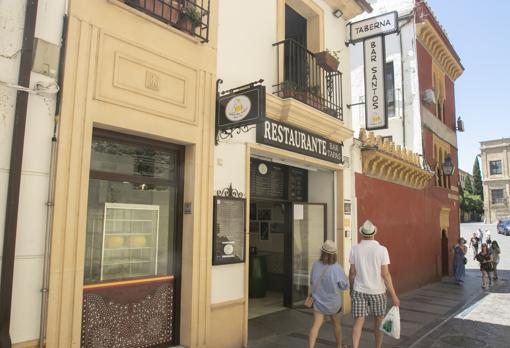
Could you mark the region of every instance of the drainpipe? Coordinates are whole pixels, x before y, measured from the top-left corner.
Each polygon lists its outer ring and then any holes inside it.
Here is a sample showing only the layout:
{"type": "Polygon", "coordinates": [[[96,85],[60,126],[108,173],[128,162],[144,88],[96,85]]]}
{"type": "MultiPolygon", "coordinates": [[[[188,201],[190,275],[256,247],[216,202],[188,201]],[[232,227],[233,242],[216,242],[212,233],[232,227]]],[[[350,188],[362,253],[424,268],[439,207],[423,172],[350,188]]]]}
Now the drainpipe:
{"type": "Polygon", "coordinates": [[[47,317],[48,313],[49,281],[50,262],[54,204],[56,166],[58,144],[57,140],[58,124],[60,116],[61,106],[61,99],[63,82],[66,44],[68,23],[67,8],[67,3],[63,22],[61,44],[58,74],[58,81],[59,91],[56,100],[56,104],[53,135],[51,141],[51,154],[50,159],[49,182],[47,197],[47,215],[45,235],[45,243],[43,263],[43,277],[41,291],[42,296],[40,320],[39,348],[44,348],[46,343],[47,317]]]}
{"type": "MultiPolygon", "coordinates": [[[[28,98],[28,93],[24,91],[18,91],[16,101],[13,132],[6,207],[3,252],[0,285],[0,348],[11,348],[10,327],[12,296],[13,276],[15,256],[15,250],[19,204],[21,174],[27,110],[28,98]]],[[[33,50],[38,0],[27,0],[24,27],[23,40],[21,52],[18,85],[29,88],[31,71],[33,62],[33,50]]]]}

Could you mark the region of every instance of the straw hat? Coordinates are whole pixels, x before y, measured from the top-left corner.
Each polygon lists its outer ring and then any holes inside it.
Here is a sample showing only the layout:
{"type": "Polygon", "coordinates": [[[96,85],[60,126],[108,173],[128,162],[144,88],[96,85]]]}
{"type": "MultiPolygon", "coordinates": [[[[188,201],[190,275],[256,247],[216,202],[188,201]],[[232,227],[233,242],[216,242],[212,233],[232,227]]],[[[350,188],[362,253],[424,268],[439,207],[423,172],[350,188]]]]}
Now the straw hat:
{"type": "Polygon", "coordinates": [[[377,232],[377,228],[370,220],[366,220],[363,224],[359,229],[359,231],[362,235],[370,237],[370,236],[374,236],[377,232]]]}
{"type": "Polygon", "coordinates": [[[334,242],[330,240],[326,240],[322,246],[321,249],[323,252],[330,254],[335,254],[337,253],[337,249],[335,244],[334,242]]]}

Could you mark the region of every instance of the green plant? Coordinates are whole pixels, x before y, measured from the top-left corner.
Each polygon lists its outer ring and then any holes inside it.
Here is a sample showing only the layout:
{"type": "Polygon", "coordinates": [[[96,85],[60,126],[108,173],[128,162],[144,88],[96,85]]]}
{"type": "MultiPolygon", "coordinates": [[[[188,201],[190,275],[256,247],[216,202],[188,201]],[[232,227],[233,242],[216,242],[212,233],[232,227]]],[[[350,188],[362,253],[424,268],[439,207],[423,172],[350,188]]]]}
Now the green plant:
{"type": "Polygon", "coordinates": [[[316,85],[308,87],[308,92],[316,96],[319,96],[321,91],[321,89],[320,85],[316,85]]]}
{"type": "Polygon", "coordinates": [[[287,80],[283,82],[282,82],[280,86],[281,90],[284,91],[297,91],[298,87],[298,86],[295,82],[287,80]]]}
{"type": "Polygon", "coordinates": [[[193,24],[193,26],[197,26],[201,23],[202,19],[202,16],[200,11],[196,9],[193,5],[188,4],[188,5],[183,8],[182,11],[182,15],[188,18],[193,24]]]}

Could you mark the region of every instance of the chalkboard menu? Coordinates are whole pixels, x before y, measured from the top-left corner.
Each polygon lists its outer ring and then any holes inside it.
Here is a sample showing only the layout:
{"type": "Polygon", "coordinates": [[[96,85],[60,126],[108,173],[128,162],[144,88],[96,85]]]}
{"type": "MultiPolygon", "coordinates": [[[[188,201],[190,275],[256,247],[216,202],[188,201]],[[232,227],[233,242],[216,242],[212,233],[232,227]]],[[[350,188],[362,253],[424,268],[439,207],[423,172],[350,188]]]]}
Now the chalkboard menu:
{"type": "Polygon", "coordinates": [[[290,201],[305,202],[307,201],[308,185],[307,186],[308,171],[306,170],[291,167],[289,170],[289,191],[290,201]]]}
{"type": "Polygon", "coordinates": [[[257,161],[253,160],[251,164],[250,178],[251,196],[254,197],[260,197],[272,199],[286,200],[286,171],[285,167],[273,164],[269,162],[257,161]],[[259,165],[262,164],[267,167],[267,171],[265,174],[261,174],[259,170],[259,165]]]}
{"type": "Polygon", "coordinates": [[[245,238],[245,199],[235,198],[226,198],[214,196],[213,227],[213,265],[227,264],[244,262],[245,238]]]}
{"type": "Polygon", "coordinates": [[[279,200],[297,202],[306,202],[308,198],[308,171],[303,169],[277,164],[256,159],[252,159],[250,170],[250,194],[252,198],[258,198],[279,200]],[[262,171],[260,165],[264,166],[262,171]]]}

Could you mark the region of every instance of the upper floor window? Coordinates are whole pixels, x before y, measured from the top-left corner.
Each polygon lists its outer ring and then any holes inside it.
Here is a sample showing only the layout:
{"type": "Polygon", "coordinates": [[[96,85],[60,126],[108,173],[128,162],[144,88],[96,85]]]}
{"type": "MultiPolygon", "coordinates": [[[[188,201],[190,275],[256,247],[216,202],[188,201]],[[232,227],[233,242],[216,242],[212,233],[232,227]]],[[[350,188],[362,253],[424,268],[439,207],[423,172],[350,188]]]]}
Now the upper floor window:
{"type": "Polygon", "coordinates": [[[396,105],[395,104],[395,85],[394,66],[393,62],[387,62],[385,68],[385,82],[386,98],[388,117],[395,117],[396,114],[395,109],[396,105]]]}
{"type": "Polygon", "coordinates": [[[502,174],[502,164],[501,160],[495,160],[489,162],[490,170],[490,175],[493,175],[502,174]]]}
{"type": "Polygon", "coordinates": [[[119,0],[173,27],[175,27],[194,36],[201,38],[203,43],[208,41],[210,0],[119,0]]]}
{"type": "Polygon", "coordinates": [[[434,65],[433,67],[432,78],[433,88],[436,101],[436,117],[444,123],[445,121],[444,109],[445,97],[445,75],[438,67],[434,65]]]}
{"type": "Polygon", "coordinates": [[[492,204],[500,204],[504,203],[504,190],[502,189],[495,189],[491,190],[491,200],[492,204]]]}

